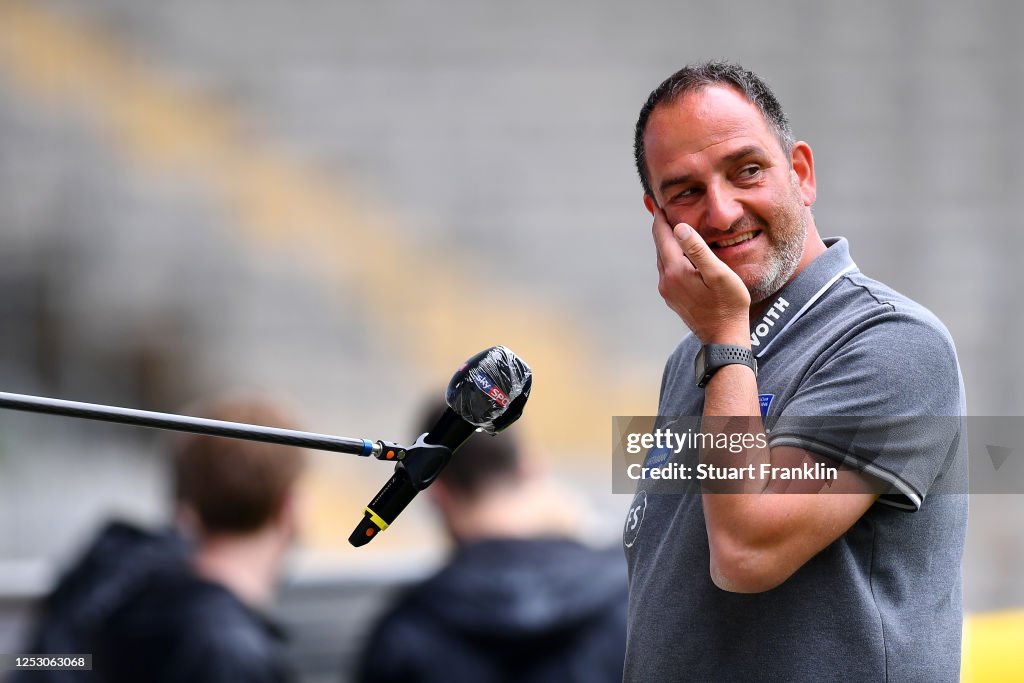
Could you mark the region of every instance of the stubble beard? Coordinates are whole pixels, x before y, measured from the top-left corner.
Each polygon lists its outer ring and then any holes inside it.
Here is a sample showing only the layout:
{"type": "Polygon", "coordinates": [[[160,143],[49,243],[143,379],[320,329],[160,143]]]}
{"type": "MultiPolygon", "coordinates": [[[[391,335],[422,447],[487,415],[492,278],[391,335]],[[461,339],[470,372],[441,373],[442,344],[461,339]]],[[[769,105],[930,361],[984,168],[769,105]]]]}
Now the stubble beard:
{"type": "Polygon", "coordinates": [[[783,288],[793,276],[797,269],[803,256],[807,233],[807,220],[798,186],[794,186],[791,201],[786,203],[773,217],[772,230],[765,232],[769,250],[763,271],[757,281],[748,287],[753,305],[762,302],[783,288]]]}

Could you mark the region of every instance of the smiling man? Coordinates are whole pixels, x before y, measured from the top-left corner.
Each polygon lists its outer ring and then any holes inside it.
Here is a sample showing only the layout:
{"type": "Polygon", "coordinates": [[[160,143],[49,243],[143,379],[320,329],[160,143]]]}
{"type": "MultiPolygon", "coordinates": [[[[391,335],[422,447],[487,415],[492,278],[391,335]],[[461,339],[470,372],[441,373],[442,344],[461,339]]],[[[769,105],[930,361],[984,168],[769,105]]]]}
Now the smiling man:
{"type": "Polygon", "coordinates": [[[811,210],[817,191],[810,145],[795,140],[779,101],[761,79],[736,64],[709,62],[681,69],[651,93],[636,126],[635,151],[647,209],[652,215],[661,296],[691,332],[668,358],[658,407],[663,425],[680,427],[694,417],[704,433],[752,436],[742,454],[708,447],[676,455],[681,463],[749,469],[760,474],[729,485],[684,490],[672,482],[642,479],[626,523],[625,545],[630,577],[630,627],[625,672],[626,681],[721,680],[957,680],[962,614],[960,567],[967,519],[963,385],[952,340],[942,324],[925,308],[862,274],[852,261],[845,238],[820,238],[811,210]]]}

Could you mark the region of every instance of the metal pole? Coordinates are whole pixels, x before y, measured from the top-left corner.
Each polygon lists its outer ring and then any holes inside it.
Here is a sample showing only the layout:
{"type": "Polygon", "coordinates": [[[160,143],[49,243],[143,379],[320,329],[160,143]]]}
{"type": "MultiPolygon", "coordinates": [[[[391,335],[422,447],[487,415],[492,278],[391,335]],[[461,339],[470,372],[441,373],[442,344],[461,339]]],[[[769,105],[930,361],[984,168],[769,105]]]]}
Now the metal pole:
{"type": "Polygon", "coordinates": [[[272,443],[366,456],[380,457],[381,442],[349,438],[278,428],[102,405],[10,393],[0,392],[0,408],[88,419],[178,431],[272,443]]]}

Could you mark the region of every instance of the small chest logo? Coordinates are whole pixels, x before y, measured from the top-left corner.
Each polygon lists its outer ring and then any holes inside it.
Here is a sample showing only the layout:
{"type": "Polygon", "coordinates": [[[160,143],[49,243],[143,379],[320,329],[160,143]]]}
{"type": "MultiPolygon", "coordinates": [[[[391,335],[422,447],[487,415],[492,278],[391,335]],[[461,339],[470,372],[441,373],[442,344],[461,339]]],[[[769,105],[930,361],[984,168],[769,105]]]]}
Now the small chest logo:
{"type": "Polygon", "coordinates": [[[646,491],[640,491],[634,499],[626,518],[623,539],[626,548],[631,548],[637,539],[644,517],[647,504],[647,498],[646,491]]]}
{"type": "Polygon", "coordinates": [[[761,416],[766,417],[774,399],[774,394],[759,394],[759,400],[761,416]]]}

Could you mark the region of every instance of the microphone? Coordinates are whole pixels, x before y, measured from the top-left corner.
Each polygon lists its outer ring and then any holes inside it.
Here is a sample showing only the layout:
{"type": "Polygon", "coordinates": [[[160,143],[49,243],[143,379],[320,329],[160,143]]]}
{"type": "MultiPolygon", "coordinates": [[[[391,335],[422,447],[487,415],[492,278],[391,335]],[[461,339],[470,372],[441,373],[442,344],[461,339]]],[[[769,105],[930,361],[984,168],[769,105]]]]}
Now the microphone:
{"type": "Polygon", "coordinates": [[[448,386],[445,398],[448,407],[429,431],[421,435],[397,465],[392,476],[365,508],[364,516],[348,539],[352,546],[362,547],[390,525],[418,493],[432,483],[459,447],[478,429],[493,435],[505,429],[521,416],[532,387],[532,373],[528,365],[504,346],[494,346],[471,357],[455,373],[448,386]]]}

